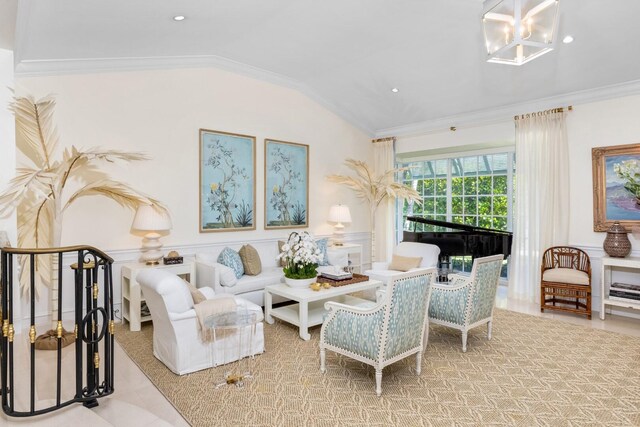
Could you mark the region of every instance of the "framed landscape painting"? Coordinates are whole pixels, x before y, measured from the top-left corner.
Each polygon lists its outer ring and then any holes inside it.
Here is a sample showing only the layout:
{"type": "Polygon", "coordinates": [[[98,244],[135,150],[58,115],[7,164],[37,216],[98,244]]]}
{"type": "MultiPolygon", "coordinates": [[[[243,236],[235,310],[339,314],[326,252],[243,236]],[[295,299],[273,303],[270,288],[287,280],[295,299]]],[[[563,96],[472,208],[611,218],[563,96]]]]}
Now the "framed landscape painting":
{"type": "Polygon", "coordinates": [[[309,145],[265,139],[265,229],[309,227],[308,199],[309,173],[309,145]]]}
{"type": "Polygon", "coordinates": [[[250,136],[203,129],[200,129],[199,141],[200,155],[199,161],[200,175],[200,211],[199,228],[201,232],[237,231],[252,230],[256,229],[254,216],[255,208],[255,196],[256,178],[255,174],[256,144],[255,137],[250,136]]]}
{"type": "Polygon", "coordinates": [[[594,199],[594,231],[607,231],[614,222],[618,221],[629,230],[634,226],[640,225],[640,144],[592,148],[594,199]]]}

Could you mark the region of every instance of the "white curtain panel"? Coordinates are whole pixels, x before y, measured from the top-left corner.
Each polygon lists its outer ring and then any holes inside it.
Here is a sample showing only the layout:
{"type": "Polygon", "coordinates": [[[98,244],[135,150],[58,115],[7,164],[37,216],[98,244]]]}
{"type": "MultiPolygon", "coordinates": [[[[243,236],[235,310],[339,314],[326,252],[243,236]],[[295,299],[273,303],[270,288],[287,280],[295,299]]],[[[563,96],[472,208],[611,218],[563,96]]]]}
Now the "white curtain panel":
{"type": "Polygon", "coordinates": [[[539,303],[540,299],[540,268],[542,255],[547,248],[558,245],[566,245],[568,241],[569,207],[569,176],[568,145],[564,112],[532,114],[516,119],[516,169],[514,215],[514,242],[512,246],[509,287],[509,297],[516,299],[539,303]]]}
{"type": "MultiPolygon", "coordinates": [[[[376,215],[376,237],[375,260],[390,260],[394,245],[394,212],[395,200],[387,200],[380,203],[376,215]]],[[[374,149],[374,162],[373,166],[375,175],[378,176],[395,167],[394,160],[394,145],[395,139],[387,139],[389,140],[380,141],[373,143],[374,149]]],[[[393,180],[392,176],[389,180],[393,180]]]]}

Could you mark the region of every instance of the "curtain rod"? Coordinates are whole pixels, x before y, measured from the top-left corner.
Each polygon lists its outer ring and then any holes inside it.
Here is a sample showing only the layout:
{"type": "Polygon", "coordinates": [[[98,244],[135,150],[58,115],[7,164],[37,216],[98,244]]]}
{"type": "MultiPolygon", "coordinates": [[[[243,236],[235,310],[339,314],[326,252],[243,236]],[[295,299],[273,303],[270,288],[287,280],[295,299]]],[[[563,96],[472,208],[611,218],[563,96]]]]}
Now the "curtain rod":
{"type": "Polygon", "coordinates": [[[373,143],[377,143],[391,141],[395,142],[396,141],[396,137],[387,137],[385,138],[372,139],[371,142],[373,143]]]}
{"type": "MultiPolygon", "coordinates": [[[[514,116],[514,120],[529,118],[536,116],[540,116],[557,113],[561,113],[565,111],[563,107],[559,107],[557,108],[551,109],[533,113],[530,113],[519,115],[514,116]]],[[[573,111],[573,107],[574,106],[570,105],[567,107],[567,111],[573,111]]]]}

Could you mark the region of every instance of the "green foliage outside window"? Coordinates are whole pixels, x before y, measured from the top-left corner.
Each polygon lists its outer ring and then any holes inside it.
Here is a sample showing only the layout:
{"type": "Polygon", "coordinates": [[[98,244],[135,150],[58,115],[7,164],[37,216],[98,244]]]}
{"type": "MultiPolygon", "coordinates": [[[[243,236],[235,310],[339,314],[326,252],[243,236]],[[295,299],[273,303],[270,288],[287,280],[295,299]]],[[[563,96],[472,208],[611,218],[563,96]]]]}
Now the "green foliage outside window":
{"type": "MultiPolygon", "coordinates": [[[[413,169],[402,172],[401,178],[405,184],[415,188],[422,196],[424,204],[420,207],[404,200],[401,206],[403,226],[413,228],[414,224],[406,221],[406,217],[412,215],[420,217],[501,230],[507,230],[510,207],[509,192],[509,178],[511,178],[511,195],[515,190],[515,180],[513,172],[515,165],[515,156],[511,153],[494,154],[418,162],[398,166],[409,166],[413,169]]],[[[471,258],[456,257],[452,262],[455,270],[469,271],[471,267],[471,258]]],[[[414,230],[419,231],[434,231],[443,230],[442,228],[419,223],[414,230]]]]}

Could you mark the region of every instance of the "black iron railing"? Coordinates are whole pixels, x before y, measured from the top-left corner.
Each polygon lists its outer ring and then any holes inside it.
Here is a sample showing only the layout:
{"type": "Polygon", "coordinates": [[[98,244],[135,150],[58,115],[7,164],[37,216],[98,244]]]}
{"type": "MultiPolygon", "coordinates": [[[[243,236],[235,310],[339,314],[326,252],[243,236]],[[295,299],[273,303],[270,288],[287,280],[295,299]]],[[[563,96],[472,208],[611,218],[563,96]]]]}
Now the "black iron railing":
{"type": "MultiPolygon", "coordinates": [[[[1,275],[1,307],[2,331],[0,345],[0,389],[3,411],[10,416],[23,417],[44,414],[77,403],[92,407],[98,405],[97,398],[111,394],[114,390],[114,318],[112,268],[113,260],[98,249],[86,246],[43,249],[28,249],[6,248],[0,251],[1,275]],[[53,349],[57,351],[56,365],[55,404],[44,408],[36,407],[36,340],[35,289],[36,283],[35,270],[39,257],[53,257],[57,266],[57,316],[55,329],[48,332],[57,342],[53,349]],[[20,257],[29,257],[21,264],[29,268],[28,276],[30,314],[29,342],[30,370],[29,379],[16,377],[14,370],[16,365],[14,348],[15,326],[14,306],[21,301],[14,301],[13,292],[19,281],[14,273],[14,264],[20,257]],[[72,335],[63,329],[63,295],[71,290],[64,282],[63,261],[65,254],[77,254],[77,263],[73,264],[74,331],[72,335]],[[62,396],[62,384],[63,378],[62,355],[64,351],[73,351],[75,348],[75,386],[73,395],[62,396]],[[29,408],[15,408],[15,396],[22,391],[19,387],[29,387],[29,408]],[[63,347],[63,339],[66,335],[75,341],[75,346],[63,347]]],[[[66,377],[71,373],[65,372],[66,377]]]]}

